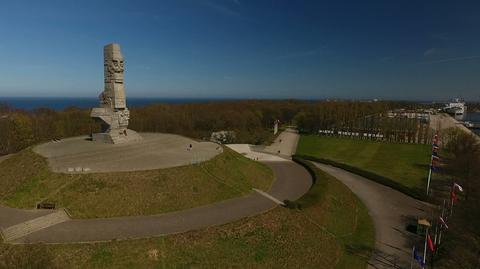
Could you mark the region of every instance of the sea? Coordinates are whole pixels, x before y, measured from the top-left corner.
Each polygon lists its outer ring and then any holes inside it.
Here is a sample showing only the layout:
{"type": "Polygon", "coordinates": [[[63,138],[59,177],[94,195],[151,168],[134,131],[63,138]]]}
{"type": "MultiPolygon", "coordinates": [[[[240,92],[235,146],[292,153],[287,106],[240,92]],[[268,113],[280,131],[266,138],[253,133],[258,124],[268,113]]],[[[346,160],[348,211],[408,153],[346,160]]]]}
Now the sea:
{"type": "MultiPolygon", "coordinates": [[[[462,121],[467,121],[473,123],[478,126],[479,124],[480,126],[480,112],[468,112],[461,116],[456,116],[455,119],[462,121]]],[[[472,129],[472,131],[476,133],[478,135],[480,135],[480,129],[472,129]]]]}
{"type": "MultiPolygon", "coordinates": [[[[0,97],[0,103],[6,104],[14,108],[32,111],[38,108],[48,108],[59,111],[69,107],[88,108],[94,107],[98,105],[98,98],[74,98],[64,97],[66,98],[56,97],[0,97]]],[[[236,100],[234,99],[212,99],[204,98],[206,99],[182,98],[141,98],[129,97],[126,104],[130,107],[140,107],[151,104],[160,103],[174,104],[197,103],[203,103],[215,101],[221,101],[236,100]]]]}

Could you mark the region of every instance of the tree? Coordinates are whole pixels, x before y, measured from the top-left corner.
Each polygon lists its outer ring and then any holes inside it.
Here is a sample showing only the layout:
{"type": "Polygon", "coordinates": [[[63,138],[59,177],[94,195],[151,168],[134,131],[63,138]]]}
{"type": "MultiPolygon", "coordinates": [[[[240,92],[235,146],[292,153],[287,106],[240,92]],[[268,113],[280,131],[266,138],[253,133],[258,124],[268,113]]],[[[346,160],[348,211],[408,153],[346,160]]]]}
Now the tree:
{"type": "Polygon", "coordinates": [[[449,155],[447,159],[445,168],[447,173],[455,177],[457,181],[465,187],[465,197],[467,201],[470,193],[475,193],[479,191],[477,181],[478,181],[480,157],[480,147],[479,138],[473,134],[460,131],[452,131],[452,132],[445,148],[449,155]]]}

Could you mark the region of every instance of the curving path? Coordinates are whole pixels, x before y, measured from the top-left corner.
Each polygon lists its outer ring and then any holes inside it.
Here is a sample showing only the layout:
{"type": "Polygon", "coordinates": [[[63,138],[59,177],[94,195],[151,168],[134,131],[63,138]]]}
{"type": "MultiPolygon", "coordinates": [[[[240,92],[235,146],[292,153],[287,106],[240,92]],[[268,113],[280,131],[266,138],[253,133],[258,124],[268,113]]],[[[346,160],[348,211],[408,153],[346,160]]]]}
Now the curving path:
{"type": "Polygon", "coordinates": [[[1,162],[7,159],[13,155],[14,154],[10,154],[6,155],[0,156],[0,162],[1,162]]]}
{"type": "Polygon", "coordinates": [[[360,176],[332,166],[318,163],[314,163],[317,167],[333,176],[342,182],[356,194],[360,198],[367,208],[375,226],[375,247],[374,252],[370,260],[368,268],[410,268],[411,254],[413,245],[418,239],[415,235],[406,231],[406,225],[412,221],[416,222],[416,217],[427,216],[429,207],[427,204],[410,197],[390,188],[360,176]]]}
{"type": "MultiPolygon", "coordinates": [[[[10,241],[12,243],[72,243],[106,241],[116,239],[120,240],[138,238],[143,238],[178,233],[205,228],[211,226],[224,224],[250,216],[260,214],[276,207],[276,203],[264,195],[257,192],[253,192],[246,196],[232,199],[209,205],[160,215],[110,218],[100,219],[71,219],[49,227],[41,229],[10,241]]],[[[311,183],[311,177],[303,167],[289,160],[265,162],[274,172],[275,180],[268,194],[281,201],[286,200],[296,200],[309,190],[311,183]]],[[[54,211],[21,210],[0,206],[0,228],[4,230],[8,227],[44,216],[54,211]]],[[[298,139],[298,135],[286,134],[291,139],[298,139]]]]}

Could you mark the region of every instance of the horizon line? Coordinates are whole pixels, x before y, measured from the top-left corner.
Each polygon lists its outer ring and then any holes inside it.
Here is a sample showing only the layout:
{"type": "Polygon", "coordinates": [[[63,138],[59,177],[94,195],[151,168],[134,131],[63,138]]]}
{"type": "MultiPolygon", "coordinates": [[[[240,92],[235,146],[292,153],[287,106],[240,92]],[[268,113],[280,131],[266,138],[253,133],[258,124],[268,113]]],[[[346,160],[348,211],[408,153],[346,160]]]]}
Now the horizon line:
{"type": "MultiPolygon", "coordinates": [[[[373,97],[357,98],[329,97],[307,98],[279,97],[264,98],[242,97],[157,97],[135,96],[131,96],[126,99],[152,99],[159,100],[157,99],[172,100],[201,100],[224,101],[236,100],[240,101],[245,100],[263,100],[284,101],[288,100],[301,101],[322,101],[329,100],[333,101],[337,100],[342,101],[375,101],[380,102],[391,101],[395,101],[402,102],[400,101],[415,102],[442,102],[449,101],[453,98],[444,99],[446,98],[434,98],[430,99],[414,98],[377,98],[373,97]]],[[[98,97],[74,96],[0,96],[0,102],[2,98],[3,99],[15,99],[13,98],[22,99],[90,99],[98,99],[98,97]]],[[[473,99],[469,102],[476,102],[480,101],[480,99],[473,99]]]]}

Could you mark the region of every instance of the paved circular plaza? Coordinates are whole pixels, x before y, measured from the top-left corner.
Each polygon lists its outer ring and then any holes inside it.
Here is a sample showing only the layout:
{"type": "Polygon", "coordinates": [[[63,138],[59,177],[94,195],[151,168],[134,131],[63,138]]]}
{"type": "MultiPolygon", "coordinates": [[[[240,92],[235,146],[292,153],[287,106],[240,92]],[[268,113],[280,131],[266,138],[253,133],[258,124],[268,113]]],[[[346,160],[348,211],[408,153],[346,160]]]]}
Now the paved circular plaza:
{"type": "Polygon", "coordinates": [[[75,137],[47,143],[34,147],[35,152],[47,158],[49,165],[54,172],[67,173],[87,173],[133,171],[158,169],[186,165],[202,162],[210,159],[223,152],[222,147],[212,142],[200,142],[181,136],[172,134],[152,133],[140,133],[144,140],[131,142],[124,144],[107,144],[100,142],[96,142],[89,140],[87,136],[75,137]]]}

